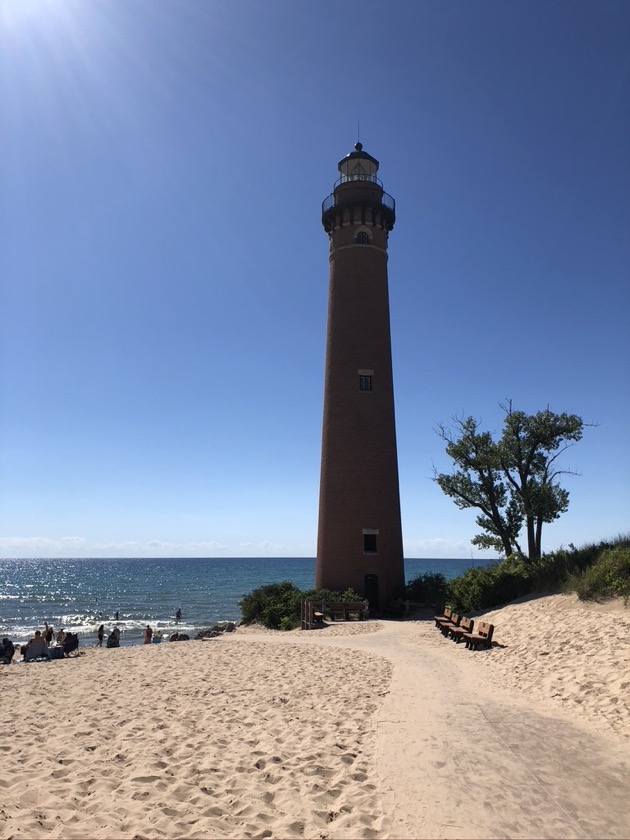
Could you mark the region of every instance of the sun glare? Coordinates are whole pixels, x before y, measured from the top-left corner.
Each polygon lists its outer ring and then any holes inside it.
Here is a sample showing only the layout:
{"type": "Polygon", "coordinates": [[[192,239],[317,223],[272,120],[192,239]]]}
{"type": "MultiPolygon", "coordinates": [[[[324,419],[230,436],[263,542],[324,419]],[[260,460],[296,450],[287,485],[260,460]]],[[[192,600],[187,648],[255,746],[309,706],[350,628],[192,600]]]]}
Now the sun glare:
{"type": "Polygon", "coordinates": [[[133,44],[126,30],[124,10],[112,4],[74,0],[0,0],[0,64],[3,80],[3,108],[18,137],[22,131],[38,137],[41,145],[63,153],[69,136],[111,140],[119,126],[129,120],[131,111],[124,79],[129,75],[130,62],[137,62],[133,44]]]}
{"type": "Polygon", "coordinates": [[[29,28],[41,26],[54,26],[56,21],[67,16],[75,2],[71,0],[64,2],[60,0],[0,0],[0,22],[4,30],[18,36],[26,34],[29,28]]]}

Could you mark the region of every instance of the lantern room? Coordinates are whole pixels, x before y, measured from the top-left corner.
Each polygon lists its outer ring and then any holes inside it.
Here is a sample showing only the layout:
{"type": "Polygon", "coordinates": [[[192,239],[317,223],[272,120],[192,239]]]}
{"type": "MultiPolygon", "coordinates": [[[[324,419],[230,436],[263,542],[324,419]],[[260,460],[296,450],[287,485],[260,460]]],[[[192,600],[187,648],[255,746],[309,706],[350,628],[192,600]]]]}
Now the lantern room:
{"type": "Polygon", "coordinates": [[[354,150],[343,158],[338,165],[340,176],[338,183],[344,183],[350,181],[368,181],[379,183],[379,180],[376,175],[379,167],[379,162],[373,157],[364,151],[361,143],[357,142],[354,147],[354,150]]]}

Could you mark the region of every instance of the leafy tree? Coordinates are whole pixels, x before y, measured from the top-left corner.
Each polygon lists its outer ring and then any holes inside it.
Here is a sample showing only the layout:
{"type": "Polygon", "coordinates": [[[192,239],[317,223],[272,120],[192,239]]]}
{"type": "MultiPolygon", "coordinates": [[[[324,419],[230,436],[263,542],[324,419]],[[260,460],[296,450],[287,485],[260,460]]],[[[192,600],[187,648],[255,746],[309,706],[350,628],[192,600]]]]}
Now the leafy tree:
{"type": "Polygon", "coordinates": [[[516,553],[523,553],[518,540],[524,526],[527,538],[527,556],[531,561],[541,558],[542,524],[552,522],[568,509],[569,493],[557,483],[558,476],[575,472],[558,469],[557,462],[559,456],[582,437],[584,424],[578,415],[555,414],[548,408],[530,416],[513,408],[510,400],[502,408],[505,413],[504,427],[500,439],[495,441],[490,433],[481,431],[477,420],[471,417],[454,419],[455,434],[443,425],[438,426],[437,433],[446,443],[446,453],[452,458],[457,469],[453,474],[438,473],[434,467],[434,479],[446,495],[451,496],[459,508],[475,508],[480,511],[476,521],[482,531],[471,540],[473,544],[503,552],[506,557],[516,553]]]}

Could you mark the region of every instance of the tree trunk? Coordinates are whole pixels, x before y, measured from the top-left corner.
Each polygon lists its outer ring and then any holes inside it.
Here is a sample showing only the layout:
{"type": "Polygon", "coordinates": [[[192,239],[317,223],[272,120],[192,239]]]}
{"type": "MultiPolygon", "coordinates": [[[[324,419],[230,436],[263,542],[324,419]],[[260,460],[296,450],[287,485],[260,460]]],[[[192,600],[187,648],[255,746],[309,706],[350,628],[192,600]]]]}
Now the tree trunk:
{"type": "Polygon", "coordinates": [[[529,515],[527,517],[527,527],[528,549],[528,556],[529,560],[533,560],[538,559],[539,555],[537,551],[536,535],[534,526],[535,520],[533,516],[529,515]]]}
{"type": "Polygon", "coordinates": [[[542,554],[541,543],[542,531],[543,521],[542,517],[539,517],[536,522],[536,555],[535,559],[540,559],[542,554]]]}

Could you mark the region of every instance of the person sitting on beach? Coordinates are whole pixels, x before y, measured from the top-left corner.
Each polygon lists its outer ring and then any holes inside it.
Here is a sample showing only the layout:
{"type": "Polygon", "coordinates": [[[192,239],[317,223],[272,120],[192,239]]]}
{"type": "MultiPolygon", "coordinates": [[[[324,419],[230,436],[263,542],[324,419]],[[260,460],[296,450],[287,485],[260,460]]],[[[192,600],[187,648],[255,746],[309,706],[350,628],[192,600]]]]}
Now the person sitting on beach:
{"type": "Polygon", "coordinates": [[[2,643],[0,646],[0,663],[5,664],[10,664],[14,655],[15,651],[15,647],[11,640],[5,637],[2,641],[2,643]]]}
{"type": "Polygon", "coordinates": [[[78,634],[74,634],[68,631],[65,635],[63,646],[63,653],[64,657],[68,657],[76,651],[78,650],[79,644],[79,639],[78,634]]]}
{"type": "Polygon", "coordinates": [[[38,629],[35,633],[35,637],[30,640],[27,645],[24,654],[24,661],[30,661],[37,658],[44,657],[50,660],[51,656],[44,638],[38,629]]]}
{"type": "Polygon", "coordinates": [[[118,627],[114,627],[112,631],[107,640],[106,646],[109,648],[119,647],[120,643],[120,631],[118,627]]]}
{"type": "Polygon", "coordinates": [[[153,633],[152,629],[149,624],[148,626],[147,624],[144,634],[144,644],[151,644],[152,640],[153,633]]]}

